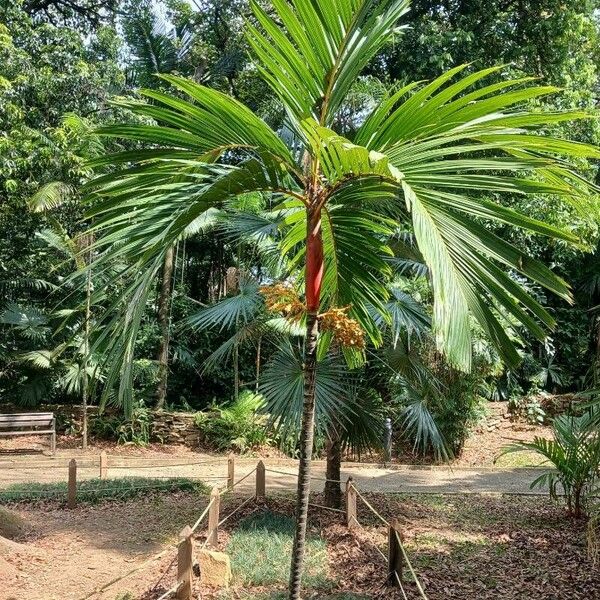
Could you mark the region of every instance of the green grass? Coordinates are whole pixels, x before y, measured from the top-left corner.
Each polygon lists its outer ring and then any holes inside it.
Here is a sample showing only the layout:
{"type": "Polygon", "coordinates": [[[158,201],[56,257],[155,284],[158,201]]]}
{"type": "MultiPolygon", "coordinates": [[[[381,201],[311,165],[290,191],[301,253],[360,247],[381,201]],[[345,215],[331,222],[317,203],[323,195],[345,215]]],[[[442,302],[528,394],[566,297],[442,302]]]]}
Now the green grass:
{"type": "MultiPolygon", "coordinates": [[[[161,479],[136,477],[84,480],[77,483],[77,504],[93,504],[108,500],[126,500],[158,493],[170,493],[176,491],[193,491],[208,492],[208,487],[202,482],[186,478],[161,479]]],[[[67,482],[56,482],[54,483],[21,483],[12,485],[0,490],[0,504],[23,503],[35,503],[51,501],[66,502],[67,496],[67,482]]]]}
{"type": "Polygon", "coordinates": [[[532,451],[526,450],[525,451],[506,454],[499,456],[496,460],[493,466],[497,467],[512,468],[521,468],[547,466],[548,462],[538,454],[532,451]]]}
{"type": "MultiPolygon", "coordinates": [[[[251,586],[288,585],[290,561],[294,530],[294,521],[285,515],[269,512],[255,513],[241,521],[232,534],[226,550],[230,556],[235,583],[246,587],[251,586]]],[[[333,584],[328,576],[327,553],[326,542],[318,536],[308,535],[304,583],[307,587],[330,588],[333,584]]],[[[277,598],[277,596],[267,596],[264,598],[277,598]]],[[[249,598],[260,598],[260,596],[249,596],[249,598]]]]}

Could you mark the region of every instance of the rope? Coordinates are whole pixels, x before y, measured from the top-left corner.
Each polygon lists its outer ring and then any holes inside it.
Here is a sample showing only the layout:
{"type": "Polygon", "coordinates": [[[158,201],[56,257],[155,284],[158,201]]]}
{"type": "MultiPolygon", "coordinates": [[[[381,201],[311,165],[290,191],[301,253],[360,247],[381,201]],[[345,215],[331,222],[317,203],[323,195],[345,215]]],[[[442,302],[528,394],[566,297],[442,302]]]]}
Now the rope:
{"type": "Polygon", "coordinates": [[[178,557],[177,553],[158,580],[151,589],[151,591],[154,591],[164,578],[167,574],[173,565],[176,561],[178,557]]]}
{"type": "MultiPolygon", "coordinates": [[[[84,496],[87,494],[93,494],[107,492],[111,492],[117,495],[132,491],[144,489],[151,490],[171,490],[180,489],[176,478],[172,481],[150,485],[129,486],[121,487],[109,487],[79,488],[77,491],[78,496],[84,496]]],[[[54,498],[67,496],[67,489],[54,491],[34,490],[24,491],[0,490],[0,500],[8,501],[11,500],[17,500],[21,498],[26,498],[32,495],[42,498],[54,498]]]]}
{"type": "Polygon", "coordinates": [[[176,592],[177,592],[181,585],[181,583],[178,583],[167,591],[156,600],[164,600],[172,594],[176,592]]]}
{"type": "Polygon", "coordinates": [[[345,481],[329,479],[325,477],[326,478],[315,476],[311,476],[310,479],[315,480],[340,484],[345,484],[346,482],[345,481]]]}
{"type": "Polygon", "coordinates": [[[389,524],[387,520],[381,516],[379,512],[369,503],[353,484],[352,485],[358,496],[373,513],[387,526],[389,527],[389,524]]]}
{"type": "MultiPolygon", "coordinates": [[[[109,465],[108,468],[109,470],[116,469],[147,469],[160,468],[181,467],[192,466],[213,465],[219,463],[213,462],[188,462],[184,463],[167,463],[147,465],[144,464],[140,465],[109,465]]],[[[94,465],[94,467],[99,466],[100,465],[94,465]]]]}
{"type": "Polygon", "coordinates": [[[265,468],[265,472],[268,472],[280,474],[289,476],[298,477],[298,474],[293,472],[291,473],[283,471],[272,469],[268,468],[270,469],[265,468]]]}
{"type": "Polygon", "coordinates": [[[254,496],[251,496],[248,498],[241,504],[237,507],[228,515],[221,520],[218,524],[219,527],[224,523],[232,516],[251,501],[255,500],[254,496]]]}
{"type": "MultiPolygon", "coordinates": [[[[381,551],[379,547],[375,545],[375,543],[370,540],[368,541],[371,541],[372,546],[381,556],[387,565],[388,561],[388,557],[386,557],[384,553],[381,551]]],[[[366,531],[366,529],[358,520],[354,519],[354,521],[361,529],[366,531]]]]}
{"type": "MultiPolygon", "coordinates": [[[[317,476],[311,476],[310,479],[319,481],[336,483],[341,484],[345,484],[345,481],[338,480],[334,480],[317,476]]],[[[289,476],[298,477],[298,474],[293,472],[292,473],[274,469],[266,468],[264,472],[270,472],[289,476]]]]}
{"type": "Polygon", "coordinates": [[[210,508],[212,505],[214,501],[214,496],[210,501],[207,506],[203,512],[197,520],[192,528],[192,533],[196,530],[198,526],[203,519],[208,513],[210,508]]]}
{"type": "MultiPolygon", "coordinates": [[[[118,582],[128,577],[134,573],[142,569],[149,564],[157,560],[166,554],[170,549],[177,548],[177,544],[171,543],[167,548],[152,557],[123,575],[115,578],[100,588],[95,590],[79,600],[87,600],[93,596],[101,593],[118,582]]],[[[205,510],[192,529],[192,533],[208,511],[213,501],[211,500],[205,510]]],[[[180,584],[178,584],[175,588],[170,590],[160,598],[165,598],[178,589],[180,584]]],[[[172,565],[174,561],[172,561],[167,569],[168,570],[172,565]]]]}
{"type": "Polygon", "coordinates": [[[402,584],[402,582],[398,575],[398,574],[394,569],[394,572],[393,572],[399,585],[401,592],[403,596],[404,600],[408,600],[407,594],[406,593],[402,584]]]}
{"type": "Polygon", "coordinates": [[[397,531],[394,530],[397,540],[402,552],[404,558],[414,580],[418,590],[423,600],[428,600],[428,599],[419,581],[412,565],[409,559],[403,544],[397,531]]]}
{"type": "Polygon", "coordinates": [[[309,503],[309,506],[322,509],[331,511],[345,514],[344,510],[317,504],[313,503],[309,503]]]}
{"type": "Polygon", "coordinates": [[[257,468],[256,467],[246,475],[234,483],[233,484],[231,489],[233,489],[239,484],[256,472],[257,468]]]}
{"type": "Polygon", "coordinates": [[[121,576],[115,578],[100,588],[98,588],[82,598],[80,600],[87,600],[93,596],[97,595],[103,592],[110,587],[122,580],[128,577],[134,573],[142,569],[150,563],[160,558],[168,552],[172,547],[172,545],[164,550],[150,558],[128,572],[121,576]]]}
{"type": "MultiPolygon", "coordinates": [[[[223,460],[215,460],[213,461],[174,463],[164,463],[148,465],[144,464],[116,465],[109,465],[107,469],[143,469],[192,466],[213,465],[222,464],[223,460]]],[[[0,463],[0,467],[3,471],[14,470],[62,469],[68,469],[68,463],[62,463],[58,464],[54,462],[52,463],[46,463],[31,465],[16,465],[12,464],[6,465],[0,463]]],[[[99,460],[94,462],[77,463],[77,469],[98,469],[100,465],[99,460]]]]}

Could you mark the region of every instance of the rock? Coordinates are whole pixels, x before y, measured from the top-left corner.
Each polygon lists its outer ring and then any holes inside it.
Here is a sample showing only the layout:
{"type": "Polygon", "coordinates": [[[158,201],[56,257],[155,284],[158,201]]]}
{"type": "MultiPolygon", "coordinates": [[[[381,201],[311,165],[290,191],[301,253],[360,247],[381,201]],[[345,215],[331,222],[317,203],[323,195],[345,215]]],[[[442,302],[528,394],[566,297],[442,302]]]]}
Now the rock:
{"type": "Polygon", "coordinates": [[[225,553],[201,549],[198,554],[198,558],[200,566],[201,585],[218,588],[225,588],[229,587],[232,577],[230,562],[229,556],[225,553]]]}

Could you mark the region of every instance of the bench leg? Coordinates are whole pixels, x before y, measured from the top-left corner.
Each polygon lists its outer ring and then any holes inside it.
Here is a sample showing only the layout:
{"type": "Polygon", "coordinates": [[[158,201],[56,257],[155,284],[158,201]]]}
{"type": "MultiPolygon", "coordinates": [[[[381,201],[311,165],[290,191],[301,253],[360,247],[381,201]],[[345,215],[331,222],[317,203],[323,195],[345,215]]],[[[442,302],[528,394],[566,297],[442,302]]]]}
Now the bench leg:
{"type": "Polygon", "coordinates": [[[56,451],[56,432],[55,429],[51,435],[51,453],[54,455],[56,451]]]}

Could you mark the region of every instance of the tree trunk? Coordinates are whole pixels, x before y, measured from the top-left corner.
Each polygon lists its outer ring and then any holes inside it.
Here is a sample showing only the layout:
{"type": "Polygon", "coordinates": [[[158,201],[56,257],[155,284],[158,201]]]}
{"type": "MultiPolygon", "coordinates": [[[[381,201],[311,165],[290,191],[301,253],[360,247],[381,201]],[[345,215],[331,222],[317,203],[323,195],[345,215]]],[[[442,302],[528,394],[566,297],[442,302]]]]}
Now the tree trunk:
{"type": "Polygon", "coordinates": [[[261,363],[261,350],[262,336],[259,336],[257,344],[256,359],[256,372],[255,393],[258,394],[259,392],[260,369],[261,363]]]}
{"type": "Polygon", "coordinates": [[[234,383],[234,399],[237,401],[239,397],[240,386],[239,363],[239,346],[237,342],[234,344],[233,357],[234,383]]]}
{"type": "Polygon", "coordinates": [[[296,510],[296,527],[292,555],[289,589],[289,600],[300,600],[301,582],[303,569],[307,523],[307,517],[310,489],[310,478],[312,454],[314,437],[315,390],[316,356],[318,329],[317,312],[311,312],[307,316],[305,358],[304,371],[304,396],[302,422],[300,437],[300,453],[296,510]]]}
{"type": "Polygon", "coordinates": [[[163,267],[162,279],[158,307],[158,318],[161,331],[161,339],[158,356],[158,363],[159,367],[158,374],[159,378],[157,394],[156,408],[160,409],[164,406],[167,393],[168,367],[168,363],[170,335],[170,315],[171,293],[171,285],[174,267],[174,250],[172,246],[166,251],[163,267]]]}
{"type": "Polygon", "coordinates": [[[341,439],[337,422],[333,422],[329,428],[326,449],[326,457],[327,461],[326,468],[326,479],[324,491],[324,501],[326,506],[334,508],[341,508],[342,502],[342,494],[340,485],[341,477],[341,460],[342,456],[341,439]]]}
{"type": "Polygon", "coordinates": [[[90,348],[90,329],[91,307],[91,296],[92,288],[91,269],[88,264],[88,270],[86,284],[86,303],[84,333],[84,351],[82,381],[82,450],[86,452],[88,445],[88,409],[89,383],[87,371],[90,348]]]}
{"type": "Polygon", "coordinates": [[[318,315],[320,300],[320,292],[324,268],[320,210],[308,210],[306,250],[306,271],[305,280],[307,313],[304,358],[304,396],[302,422],[300,437],[300,453],[296,510],[296,527],[292,554],[288,600],[299,600],[300,598],[306,538],[308,505],[309,501],[311,465],[314,435],[315,395],[315,381],[317,362],[318,315]]]}
{"type": "Polygon", "coordinates": [[[573,516],[579,520],[583,515],[582,498],[582,488],[575,488],[574,496],[573,511],[573,516]]]}
{"type": "Polygon", "coordinates": [[[83,366],[81,383],[82,385],[82,450],[87,452],[88,442],[88,415],[89,393],[90,388],[87,370],[89,361],[90,347],[91,306],[92,284],[92,272],[91,268],[93,255],[92,252],[93,234],[88,233],[80,239],[87,251],[87,262],[84,262],[88,269],[86,277],[86,297],[83,336],[83,366]]]}

